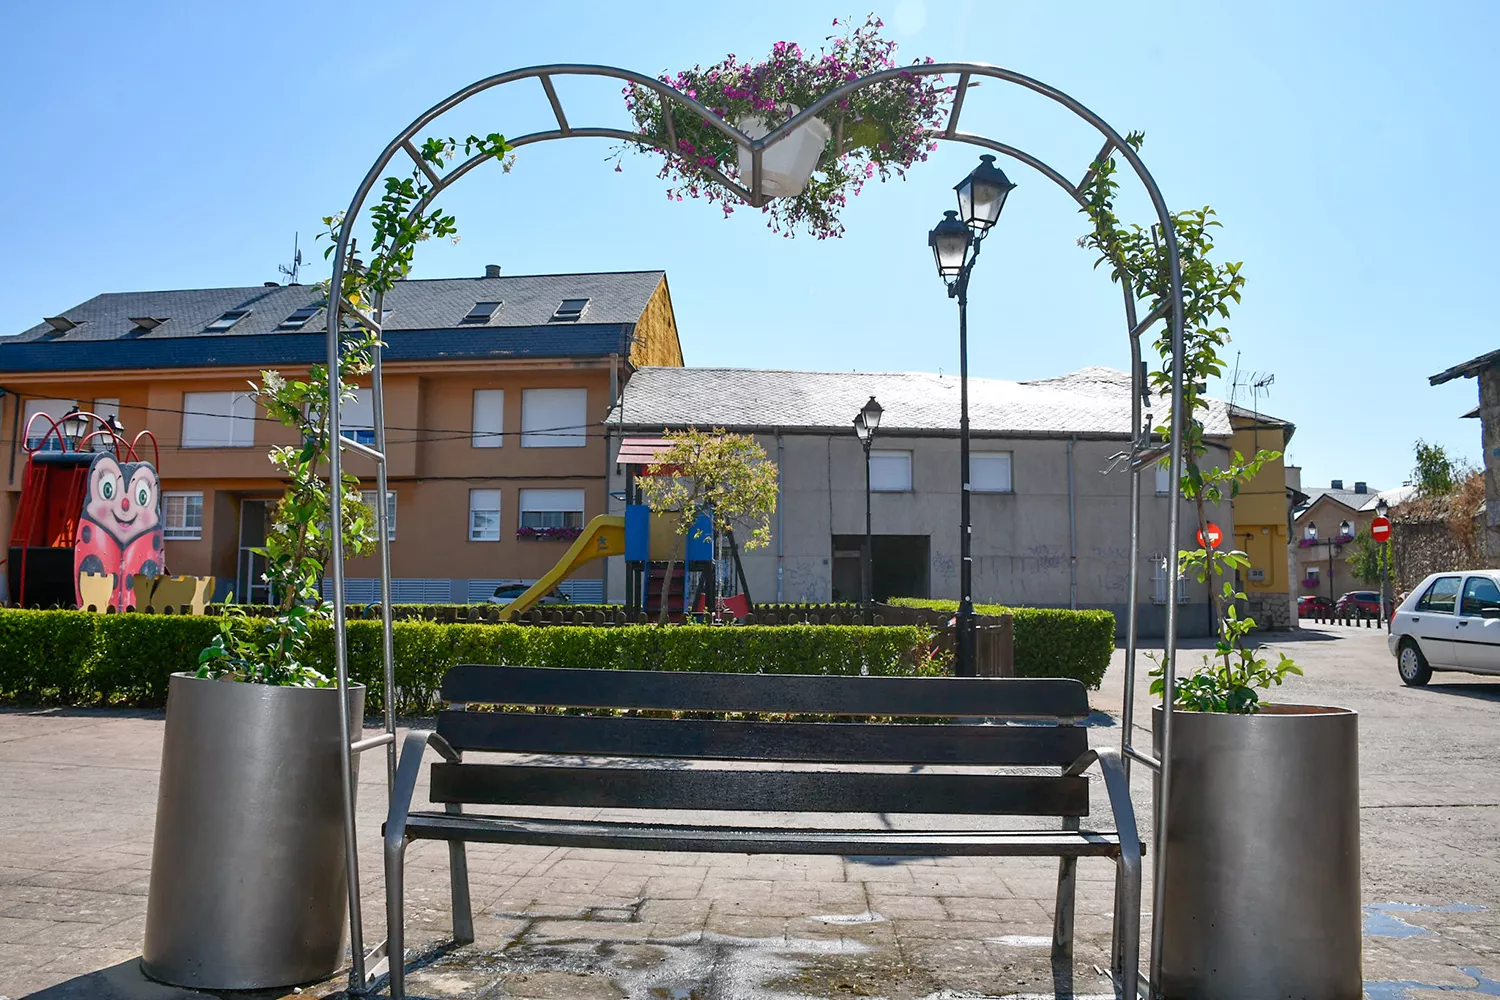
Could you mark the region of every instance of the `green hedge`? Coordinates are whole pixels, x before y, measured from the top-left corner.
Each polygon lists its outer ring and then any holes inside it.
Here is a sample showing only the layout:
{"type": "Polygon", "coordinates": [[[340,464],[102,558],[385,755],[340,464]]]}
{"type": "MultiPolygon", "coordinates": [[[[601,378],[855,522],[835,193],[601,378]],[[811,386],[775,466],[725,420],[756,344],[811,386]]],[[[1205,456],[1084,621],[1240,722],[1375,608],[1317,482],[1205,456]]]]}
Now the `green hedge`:
{"type": "MultiPolygon", "coordinates": [[[[1099,689],[1115,647],[1115,617],[1110,611],[1012,607],[976,604],[975,613],[989,615],[1009,614],[1013,617],[1015,673],[1020,677],[1070,677],[1079,679],[1092,689],[1099,689]]],[[[893,598],[889,603],[899,606],[957,611],[958,601],[909,598],[893,598]]]]}
{"type": "MultiPolygon", "coordinates": [[[[523,664],[541,666],[734,672],[929,675],[945,669],[928,656],[928,630],[919,627],[807,626],[742,627],[652,626],[537,628],[508,624],[476,624],[399,621],[394,623],[398,711],[412,715],[432,708],[443,672],[457,663],[523,664]]],[[[196,668],[198,653],[219,630],[218,618],[0,609],[0,698],[27,702],[162,705],[170,673],[196,668]]],[[[371,686],[366,703],[373,710],[381,704],[380,623],[375,621],[349,621],[350,677],[371,686]]],[[[332,676],[332,631],[325,628],[313,637],[314,664],[332,676]]]]}

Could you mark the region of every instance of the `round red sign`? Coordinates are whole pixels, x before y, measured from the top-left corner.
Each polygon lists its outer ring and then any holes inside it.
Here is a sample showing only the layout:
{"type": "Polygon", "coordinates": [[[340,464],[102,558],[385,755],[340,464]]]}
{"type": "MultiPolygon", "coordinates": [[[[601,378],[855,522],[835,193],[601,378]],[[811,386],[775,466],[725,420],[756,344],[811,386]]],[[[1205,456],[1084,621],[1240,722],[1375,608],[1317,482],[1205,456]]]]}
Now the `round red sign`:
{"type": "Polygon", "coordinates": [[[1217,549],[1222,539],[1222,534],[1219,526],[1209,521],[1207,528],[1207,535],[1208,541],[1205,543],[1205,533],[1201,528],[1197,534],[1197,541],[1200,547],[1211,548],[1217,549]]]}
{"type": "Polygon", "coordinates": [[[1388,541],[1391,534],[1391,523],[1389,519],[1385,517],[1376,517],[1372,521],[1370,530],[1372,539],[1376,542],[1381,543],[1388,541]]]}

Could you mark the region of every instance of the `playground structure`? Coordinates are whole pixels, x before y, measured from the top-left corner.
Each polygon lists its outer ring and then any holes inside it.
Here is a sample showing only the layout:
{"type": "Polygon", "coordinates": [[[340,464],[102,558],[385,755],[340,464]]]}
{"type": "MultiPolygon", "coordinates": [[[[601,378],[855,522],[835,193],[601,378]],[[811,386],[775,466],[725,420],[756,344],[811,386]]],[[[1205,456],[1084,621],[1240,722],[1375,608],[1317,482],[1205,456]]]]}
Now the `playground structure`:
{"type": "Polygon", "coordinates": [[[19,507],[13,521],[8,554],[17,606],[43,608],[76,607],[92,611],[154,610],[167,613],[202,614],[213,588],[213,577],[170,577],[166,574],[156,436],[146,429],[127,442],[120,421],[76,408],[59,419],[44,413],[34,414],[24,430],[26,462],[19,507]],[[153,462],[141,461],[140,448],[149,439],[153,462]]]}
{"type": "Polygon", "coordinates": [[[557,584],[582,566],[601,558],[624,554],[626,549],[625,519],[617,515],[600,515],[593,518],[554,567],[540,578],[527,590],[504,607],[500,614],[501,621],[510,621],[523,614],[555,588],[557,584]]]}

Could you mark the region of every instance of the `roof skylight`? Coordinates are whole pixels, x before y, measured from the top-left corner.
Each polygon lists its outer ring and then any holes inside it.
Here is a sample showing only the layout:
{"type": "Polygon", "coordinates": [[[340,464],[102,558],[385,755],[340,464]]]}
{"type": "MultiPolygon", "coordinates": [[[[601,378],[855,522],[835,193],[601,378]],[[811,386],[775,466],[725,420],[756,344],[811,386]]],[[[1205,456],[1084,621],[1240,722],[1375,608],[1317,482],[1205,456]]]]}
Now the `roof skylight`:
{"type": "Polygon", "coordinates": [[[230,329],[243,318],[250,314],[251,310],[245,309],[228,311],[205,327],[205,332],[224,332],[230,329]]]}
{"type": "Polygon", "coordinates": [[[323,307],[319,304],[314,304],[300,307],[296,310],[277,326],[277,331],[284,331],[299,330],[309,322],[323,307]]]}
{"type": "Polygon", "coordinates": [[[553,321],[578,321],[585,310],[590,300],[586,298],[571,298],[563,300],[552,317],[553,321]]]}
{"type": "Polygon", "coordinates": [[[467,325],[479,325],[488,323],[492,316],[503,304],[499,301],[483,301],[475,303],[474,307],[461,319],[461,323],[467,325]]]}

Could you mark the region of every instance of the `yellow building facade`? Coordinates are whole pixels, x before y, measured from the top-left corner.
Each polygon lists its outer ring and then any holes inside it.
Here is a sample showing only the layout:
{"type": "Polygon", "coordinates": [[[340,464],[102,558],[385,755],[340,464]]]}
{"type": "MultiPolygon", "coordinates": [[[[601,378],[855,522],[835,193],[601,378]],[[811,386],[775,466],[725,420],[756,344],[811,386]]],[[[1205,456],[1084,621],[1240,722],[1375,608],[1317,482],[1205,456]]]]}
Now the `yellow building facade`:
{"type": "Polygon", "coordinates": [[[1233,548],[1243,550],[1250,557],[1251,567],[1241,575],[1240,584],[1248,599],[1246,611],[1264,628],[1290,628],[1296,626],[1296,589],[1291,576],[1289,555],[1290,515],[1284,451],[1296,427],[1287,421],[1233,406],[1229,409],[1234,432],[1230,447],[1248,460],[1261,450],[1283,453],[1264,463],[1255,478],[1243,485],[1233,501],[1234,519],[1233,548]]]}

